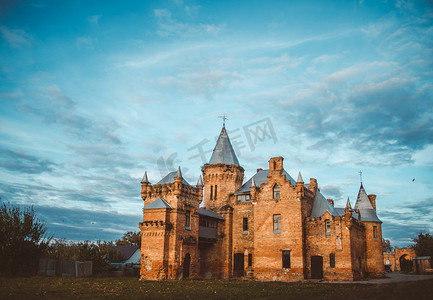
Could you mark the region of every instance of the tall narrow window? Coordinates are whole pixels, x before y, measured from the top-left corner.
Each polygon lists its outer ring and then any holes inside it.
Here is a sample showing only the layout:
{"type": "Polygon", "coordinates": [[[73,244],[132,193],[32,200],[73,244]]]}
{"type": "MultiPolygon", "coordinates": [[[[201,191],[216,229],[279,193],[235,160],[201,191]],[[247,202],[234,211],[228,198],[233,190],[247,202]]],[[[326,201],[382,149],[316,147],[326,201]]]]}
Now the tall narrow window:
{"type": "Polygon", "coordinates": [[[373,236],[375,241],[377,241],[377,226],[373,226],[373,236]]]}
{"type": "Polygon", "coordinates": [[[185,227],[186,229],[190,229],[190,212],[188,209],[185,213],[185,227]]]}
{"type": "Polygon", "coordinates": [[[243,234],[248,234],[248,218],[244,217],[243,220],[243,234]]]}
{"type": "Polygon", "coordinates": [[[336,254],[332,253],[330,255],[330,268],[335,268],[335,255],[336,254]]]}
{"type": "Polygon", "coordinates": [[[289,268],[291,267],[290,254],[290,250],[285,250],[283,251],[282,252],[282,268],[289,268]]]}
{"type": "Polygon", "coordinates": [[[331,236],[331,231],[330,220],[326,220],[325,223],[325,235],[329,236],[330,234],[331,236]]]}
{"type": "Polygon", "coordinates": [[[213,200],[213,187],[211,184],[210,189],[210,200],[213,200]]]}
{"type": "Polygon", "coordinates": [[[273,215],[273,233],[281,233],[281,216],[280,214],[277,214],[273,215]]]}
{"type": "Polygon", "coordinates": [[[276,183],[273,188],[273,199],[276,199],[277,202],[280,198],[280,189],[278,185],[276,183]]]}
{"type": "Polygon", "coordinates": [[[252,265],[252,254],[248,254],[248,267],[251,267],[252,265]]]}
{"type": "Polygon", "coordinates": [[[214,194],[214,199],[217,200],[217,185],[215,185],[214,194]]]}

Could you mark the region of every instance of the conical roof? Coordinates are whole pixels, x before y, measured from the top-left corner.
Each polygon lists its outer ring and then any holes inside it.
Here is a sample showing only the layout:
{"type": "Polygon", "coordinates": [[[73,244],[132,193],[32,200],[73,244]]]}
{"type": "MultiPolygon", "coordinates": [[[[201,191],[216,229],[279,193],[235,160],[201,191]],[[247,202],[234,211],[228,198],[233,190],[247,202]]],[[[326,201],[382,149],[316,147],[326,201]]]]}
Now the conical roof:
{"type": "Polygon", "coordinates": [[[240,165],[237,158],[234,150],[231,144],[230,140],[226,131],[225,126],[223,126],[212,155],[209,164],[217,164],[221,163],[229,165],[234,164],[240,165]]]}
{"type": "Polygon", "coordinates": [[[361,215],[361,221],[381,222],[381,221],[377,216],[376,211],[373,207],[362,184],[361,182],[361,184],[356,202],[354,209],[360,211],[361,215]]]}

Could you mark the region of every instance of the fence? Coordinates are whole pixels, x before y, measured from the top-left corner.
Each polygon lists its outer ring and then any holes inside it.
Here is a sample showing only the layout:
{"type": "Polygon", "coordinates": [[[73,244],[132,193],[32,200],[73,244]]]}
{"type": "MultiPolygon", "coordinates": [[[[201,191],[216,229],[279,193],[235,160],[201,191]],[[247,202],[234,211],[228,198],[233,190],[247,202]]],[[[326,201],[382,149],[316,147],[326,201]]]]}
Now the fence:
{"type": "Polygon", "coordinates": [[[50,259],[39,259],[38,275],[45,276],[73,277],[92,276],[93,268],[92,261],[79,262],[79,261],[60,260],[50,259]]]}

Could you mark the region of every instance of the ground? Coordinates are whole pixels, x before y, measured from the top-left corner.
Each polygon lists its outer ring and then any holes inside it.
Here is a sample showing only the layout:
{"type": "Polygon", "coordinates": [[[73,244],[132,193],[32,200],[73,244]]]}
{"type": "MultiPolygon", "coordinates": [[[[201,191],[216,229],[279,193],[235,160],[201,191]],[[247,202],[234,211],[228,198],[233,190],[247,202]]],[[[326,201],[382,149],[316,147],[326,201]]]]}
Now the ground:
{"type": "Polygon", "coordinates": [[[171,281],[140,281],[136,278],[56,278],[48,277],[10,278],[0,278],[0,299],[111,299],[115,298],[122,299],[225,299],[373,299],[430,299],[433,292],[433,276],[411,275],[401,275],[397,273],[391,273],[387,279],[357,282],[300,282],[296,283],[264,282],[233,280],[228,281],[220,280],[195,280],[171,281]]]}

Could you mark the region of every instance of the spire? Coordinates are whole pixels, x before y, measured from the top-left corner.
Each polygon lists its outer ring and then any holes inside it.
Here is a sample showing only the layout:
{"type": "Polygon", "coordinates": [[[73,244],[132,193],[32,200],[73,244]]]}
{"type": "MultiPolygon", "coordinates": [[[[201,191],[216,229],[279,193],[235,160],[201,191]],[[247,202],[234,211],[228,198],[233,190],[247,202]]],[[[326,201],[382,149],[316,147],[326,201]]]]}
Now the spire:
{"type": "Polygon", "coordinates": [[[179,165],[175,178],[182,178],[182,175],[180,166],[179,165]]]}
{"type": "Polygon", "coordinates": [[[303,182],[303,178],[302,177],[301,172],[299,172],[297,180],[297,182],[303,182]]]}
{"type": "Polygon", "coordinates": [[[356,202],[354,207],[355,211],[359,210],[361,217],[361,221],[381,222],[381,221],[377,216],[376,211],[373,207],[362,184],[363,183],[361,183],[356,202]]]}
{"type": "Polygon", "coordinates": [[[146,170],[142,179],[141,183],[149,183],[147,175],[147,171],[146,170]]]}
{"type": "Polygon", "coordinates": [[[250,187],[256,187],[256,184],[253,176],[252,179],[250,187]]]}
{"type": "Polygon", "coordinates": [[[349,197],[347,198],[346,209],[344,210],[349,210],[347,211],[352,210],[352,208],[350,202],[349,197]]]}
{"type": "Polygon", "coordinates": [[[239,165],[239,162],[237,158],[234,150],[232,146],[226,130],[224,124],[220,134],[215,147],[212,154],[209,164],[215,164],[222,163],[228,165],[235,164],[239,165]]]}
{"type": "Polygon", "coordinates": [[[203,186],[204,184],[203,183],[202,176],[200,175],[197,182],[197,186],[203,186]]]}

